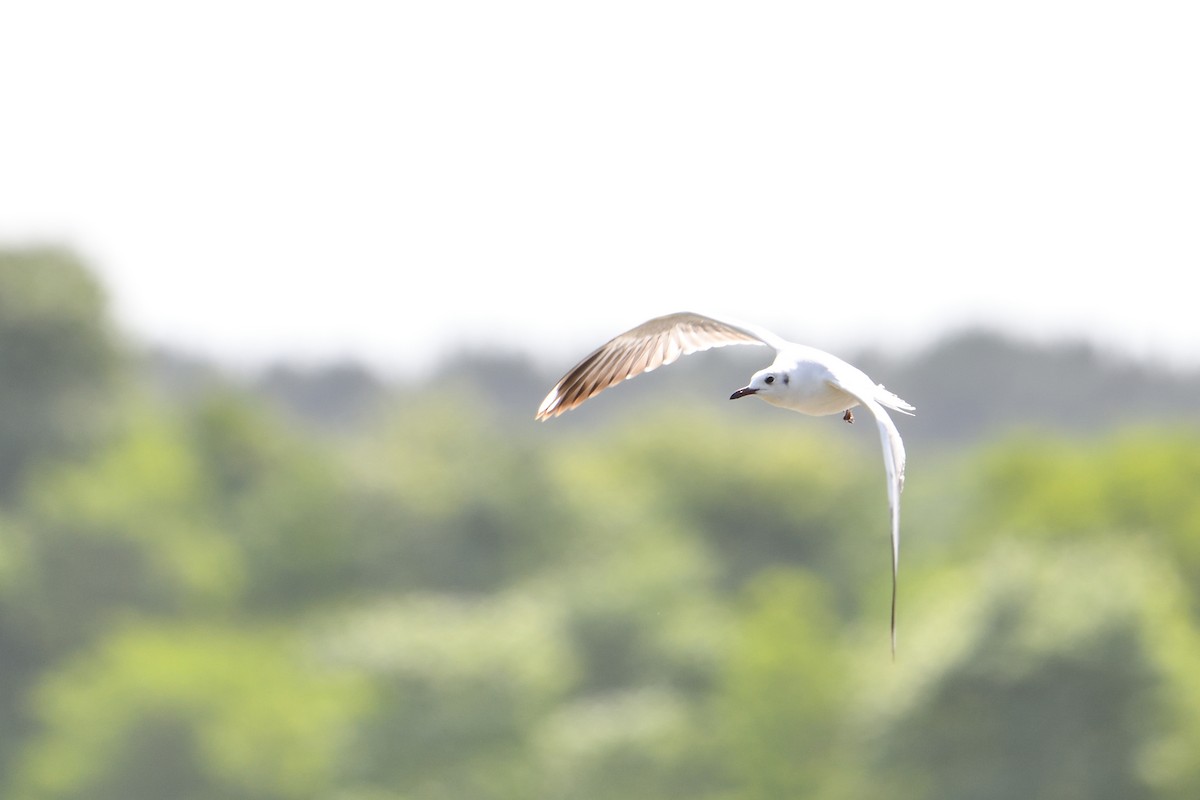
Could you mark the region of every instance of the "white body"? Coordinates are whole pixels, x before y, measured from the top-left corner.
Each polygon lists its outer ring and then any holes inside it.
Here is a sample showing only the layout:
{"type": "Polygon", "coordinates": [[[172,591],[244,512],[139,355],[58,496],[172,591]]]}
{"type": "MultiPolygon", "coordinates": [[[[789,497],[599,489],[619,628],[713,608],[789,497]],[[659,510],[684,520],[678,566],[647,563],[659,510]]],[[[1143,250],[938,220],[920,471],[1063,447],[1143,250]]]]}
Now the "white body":
{"type": "MultiPolygon", "coordinates": [[[[761,374],[782,374],[788,381],[781,386],[773,386],[774,391],[768,391],[765,384],[755,393],[763,400],[773,405],[815,416],[820,416],[841,413],[860,404],[858,397],[840,387],[851,381],[870,383],[865,374],[856,368],[832,355],[816,349],[802,346],[792,346],[779,354],[772,365],[761,374]]],[[[753,377],[749,385],[755,386],[753,377]]]]}

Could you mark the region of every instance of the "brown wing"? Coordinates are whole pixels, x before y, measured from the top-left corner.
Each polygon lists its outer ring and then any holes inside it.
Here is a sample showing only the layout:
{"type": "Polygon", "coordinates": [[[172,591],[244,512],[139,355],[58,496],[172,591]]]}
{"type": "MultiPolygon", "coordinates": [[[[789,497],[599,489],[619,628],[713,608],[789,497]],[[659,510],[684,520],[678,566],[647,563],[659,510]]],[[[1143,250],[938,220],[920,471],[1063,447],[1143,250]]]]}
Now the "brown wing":
{"type": "Polygon", "coordinates": [[[653,319],[617,336],[590,354],[569,371],[554,387],[542,402],[536,414],[538,420],[548,419],[576,407],[605,389],[637,375],[674,362],[684,355],[720,346],[751,344],[778,347],[781,340],[768,332],[754,327],[722,321],[691,312],[681,312],[653,319]]]}

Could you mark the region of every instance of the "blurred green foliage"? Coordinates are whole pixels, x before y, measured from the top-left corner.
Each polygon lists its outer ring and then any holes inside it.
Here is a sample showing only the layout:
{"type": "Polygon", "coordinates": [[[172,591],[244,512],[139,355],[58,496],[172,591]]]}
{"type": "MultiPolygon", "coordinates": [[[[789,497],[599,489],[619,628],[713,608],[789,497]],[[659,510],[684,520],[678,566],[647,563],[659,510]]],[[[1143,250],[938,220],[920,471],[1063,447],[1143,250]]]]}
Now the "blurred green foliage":
{"type": "Polygon", "coordinates": [[[690,410],[633,416],[599,427],[511,422],[476,390],[381,398],[353,369],[360,425],[314,430],[233,382],[214,381],[184,401],[148,388],[131,349],[114,334],[99,287],[68,253],[32,250],[0,252],[0,728],[0,797],[27,800],[170,798],[421,800],[472,798],[860,798],[886,793],[909,798],[1197,798],[1200,782],[1200,428],[1124,427],[1093,438],[1029,429],[965,448],[932,452],[911,436],[897,659],[889,658],[886,500],[876,444],[860,430],[822,420],[690,410]]]}

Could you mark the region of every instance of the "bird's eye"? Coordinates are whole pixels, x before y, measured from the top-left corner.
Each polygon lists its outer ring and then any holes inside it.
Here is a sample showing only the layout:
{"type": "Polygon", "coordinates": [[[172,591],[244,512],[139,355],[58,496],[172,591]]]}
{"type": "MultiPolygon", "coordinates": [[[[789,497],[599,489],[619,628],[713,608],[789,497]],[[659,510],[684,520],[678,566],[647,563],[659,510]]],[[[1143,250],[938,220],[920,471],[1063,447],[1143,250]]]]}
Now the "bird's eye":
{"type": "Polygon", "coordinates": [[[767,376],[765,379],[765,383],[768,384],[773,384],[775,380],[775,376],[767,376]]]}

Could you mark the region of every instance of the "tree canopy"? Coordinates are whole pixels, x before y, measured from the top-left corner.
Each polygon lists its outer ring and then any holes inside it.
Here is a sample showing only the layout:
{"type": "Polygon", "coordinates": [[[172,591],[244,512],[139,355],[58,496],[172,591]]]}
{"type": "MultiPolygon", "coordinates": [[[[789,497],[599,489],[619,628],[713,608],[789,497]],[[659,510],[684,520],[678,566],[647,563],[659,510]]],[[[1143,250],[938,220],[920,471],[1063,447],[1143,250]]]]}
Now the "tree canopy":
{"type": "MultiPolygon", "coordinates": [[[[994,386],[960,373],[952,399],[970,415],[945,419],[950,435],[933,434],[948,369],[934,380],[915,358],[889,384],[936,418],[904,429],[911,461],[904,505],[897,660],[888,655],[890,578],[884,478],[873,433],[859,425],[706,405],[534,424],[535,399],[549,384],[423,396],[346,364],[319,375],[278,367],[248,381],[162,354],[148,358],[115,333],[100,287],[73,255],[57,250],[0,251],[0,642],[0,798],[43,800],[216,797],[253,800],[323,797],[359,800],[864,797],[887,793],[910,798],[1189,798],[1200,796],[1200,432],[1194,409],[1166,419],[1146,406],[1073,425],[1035,414],[964,437],[961,420],[993,420],[994,386]]],[[[1007,396],[1037,395],[1038,368],[997,351],[992,366],[1008,375],[1007,396]]],[[[509,361],[480,380],[538,373],[509,361]]],[[[1107,366],[1091,352],[1075,351],[1096,380],[1107,366]]],[[[641,394],[621,391],[610,403],[639,405],[641,394]]],[[[1162,375],[1163,385],[1190,386],[1191,377],[1162,375]]],[[[950,342],[927,357],[955,358],[950,342]]]]}

